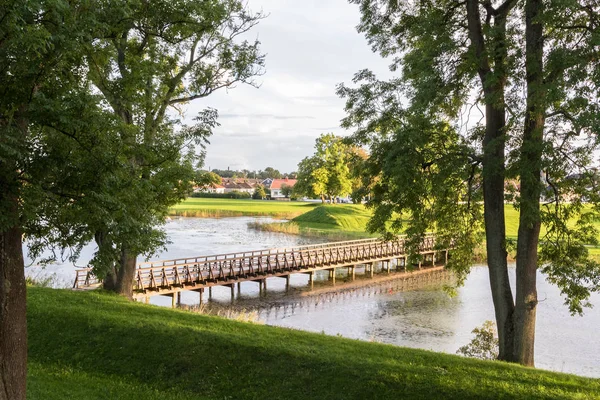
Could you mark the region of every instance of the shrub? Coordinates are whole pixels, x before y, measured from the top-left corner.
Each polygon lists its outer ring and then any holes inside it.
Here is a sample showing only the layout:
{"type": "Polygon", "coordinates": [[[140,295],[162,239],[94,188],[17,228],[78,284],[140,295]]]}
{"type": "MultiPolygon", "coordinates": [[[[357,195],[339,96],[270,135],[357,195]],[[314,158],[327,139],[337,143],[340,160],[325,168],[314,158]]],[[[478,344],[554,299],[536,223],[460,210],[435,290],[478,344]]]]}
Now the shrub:
{"type": "Polygon", "coordinates": [[[470,343],[458,349],[457,354],[469,357],[487,360],[492,360],[497,359],[499,351],[499,342],[497,336],[495,323],[488,320],[480,327],[475,328],[472,332],[475,336],[470,343]]]}

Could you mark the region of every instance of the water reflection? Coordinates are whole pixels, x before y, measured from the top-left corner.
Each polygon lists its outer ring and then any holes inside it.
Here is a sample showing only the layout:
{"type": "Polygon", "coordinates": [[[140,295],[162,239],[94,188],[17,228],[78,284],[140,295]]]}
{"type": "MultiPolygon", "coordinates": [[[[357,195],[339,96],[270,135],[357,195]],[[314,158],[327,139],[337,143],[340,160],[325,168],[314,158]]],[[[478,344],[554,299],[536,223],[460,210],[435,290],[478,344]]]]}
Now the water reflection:
{"type": "MultiPolygon", "coordinates": [[[[323,271],[315,276],[315,295],[307,293],[308,276],[303,274],[291,275],[290,291],[286,293],[285,279],[269,278],[266,295],[259,296],[259,285],[254,282],[242,282],[239,293],[236,288],[233,307],[257,312],[259,320],[263,323],[359,339],[390,343],[403,346],[455,353],[458,348],[470,341],[472,329],[494,318],[487,267],[475,267],[456,297],[451,298],[439,288],[402,291],[391,282],[335,293],[318,294],[320,288],[327,287],[327,272],[323,271]]],[[[550,284],[539,273],[538,284],[539,303],[537,317],[536,362],[538,367],[600,378],[600,336],[596,332],[600,326],[600,313],[595,309],[588,309],[583,317],[572,317],[564,305],[558,289],[550,284]]],[[[171,258],[307,244],[317,241],[281,234],[255,231],[247,228],[247,223],[258,219],[267,222],[270,218],[235,218],[211,219],[182,218],[169,222],[166,227],[171,243],[159,258],[171,258]]],[[[67,287],[74,277],[74,265],[64,261],[42,270],[38,267],[27,267],[27,275],[56,273],[67,287]]],[[[226,308],[232,307],[231,290],[226,287],[214,287],[210,304],[226,308]]],[[[183,292],[182,304],[197,305],[199,300],[198,293],[183,292]]],[[[93,245],[84,250],[78,265],[84,265],[94,252],[93,245]]],[[[152,304],[170,306],[171,298],[156,296],[151,298],[152,304]]],[[[336,279],[342,283],[346,272],[340,269],[336,279]]],[[[592,303],[600,306],[600,295],[593,295],[592,303]]],[[[509,273],[514,286],[514,267],[509,273]]]]}

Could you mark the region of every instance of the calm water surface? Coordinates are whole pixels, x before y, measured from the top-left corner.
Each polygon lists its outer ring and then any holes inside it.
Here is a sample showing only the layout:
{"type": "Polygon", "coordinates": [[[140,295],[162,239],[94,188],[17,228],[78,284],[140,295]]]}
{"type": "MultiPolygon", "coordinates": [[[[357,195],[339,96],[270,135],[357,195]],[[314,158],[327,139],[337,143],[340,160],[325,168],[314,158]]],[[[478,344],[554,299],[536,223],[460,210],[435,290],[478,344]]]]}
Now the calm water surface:
{"type": "MultiPolygon", "coordinates": [[[[291,275],[292,292],[285,294],[285,279],[269,278],[267,296],[259,297],[257,283],[242,282],[240,295],[236,293],[235,308],[256,312],[260,321],[269,324],[365,340],[369,340],[451,353],[470,341],[472,329],[494,318],[487,268],[482,265],[473,268],[465,286],[459,289],[457,297],[451,298],[442,290],[433,288],[404,292],[391,291],[386,284],[344,292],[307,296],[306,290],[307,276],[302,274],[291,275]]],[[[564,305],[559,291],[540,274],[538,288],[539,303],[537,316],[536,365],[542,368],[600,378],[600,310],[587,308],[583,317],[572,317],[564,305]]],[[[258,219],[267,222],[268,218],[241,217],[237,218],[209,219],[182,218],[169,222],[166,227],[171,242],[166,251],[156,258],[175,258],[314,243],[316,241],[282,234],[255,231],[247,228],[247,223],[258,219]]],[[[35,266],[27,267],[27,274],[34,277],[55,274],[57,285],[69,286],[74,278],[74,266],[66,261],[41,269],[35,266]]],[[[213,289],[212,303],[223,307],[231,305],[230,288],[218,287],[213,289]]],[[[198,303],[198,293],[183,293],[182,303],[192,305],[198,303]]],[[[150,298],[153,304],[170,306],[171,298],[157,296],[150,298]]],[[[91,245],[83,251],[79,265],[84,265],[95,249],[91,245]]],[[[591,302],[600,308],[600,296],[594,295],[591,302]]],[[[318,276],[324,286],[326,273],[318,276]]],[[[515,269],[511,268],[510,273],[514,284],[515,269]]]]}

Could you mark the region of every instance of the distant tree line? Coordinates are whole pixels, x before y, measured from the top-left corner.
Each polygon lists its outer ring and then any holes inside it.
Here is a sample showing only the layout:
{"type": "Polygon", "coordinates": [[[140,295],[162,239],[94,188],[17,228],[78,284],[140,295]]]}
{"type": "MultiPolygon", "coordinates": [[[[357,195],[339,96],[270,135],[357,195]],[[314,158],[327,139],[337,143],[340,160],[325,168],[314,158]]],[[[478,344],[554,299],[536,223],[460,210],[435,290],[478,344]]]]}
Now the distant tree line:
{"type": "Polygon", "coordinates": [[[265,179],[269,178],[274,179],[290,178],[292,179],[296,178],[297,173],[295,171],[288,173],[282,173],[278,170],[272,167],[268,167],[263,170],[250,170],[246,169],[238,170],[231,170],[213,169],[210,171],[223,178],[235,178],[258,179],[265,179]]]}

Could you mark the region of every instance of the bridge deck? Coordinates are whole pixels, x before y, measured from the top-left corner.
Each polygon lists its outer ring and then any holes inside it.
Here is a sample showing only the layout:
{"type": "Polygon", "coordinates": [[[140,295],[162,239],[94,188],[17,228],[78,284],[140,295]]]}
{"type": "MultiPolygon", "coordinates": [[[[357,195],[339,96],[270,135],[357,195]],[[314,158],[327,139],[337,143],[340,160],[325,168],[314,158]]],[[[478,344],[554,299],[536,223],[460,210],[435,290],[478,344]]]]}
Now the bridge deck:
{"type": "MultiPolygon", "coordinates": [[[[333,270],[337,268],[397,260],[406,261],[406,255],[404,239],[393,241],[382,241],[378,239],[367,239],[302,246],[289,248],[274,249],[157,261],[139,263],[136,272],[134,287],[134,297],[144,297],[161,294],[171,294],[186,290],[201,291],[207,287],[231,285],[245,281],[260,281],[270,277],[284,277],[294,273],[310,273],[312,283],[312,273],[321,270],[333,270]]],[[[436,261],[434,256],[444,254],[443,263],[447,262],[448,250],[436,248],[434,236],[429,236],[424,239],[419,252],[425,259],[430,257],[432,266],[436,261]]],[[[73,288],[87,288],[96,286],[101,283],[93,274],[90,268],[78,270],[73,288]]],[[[329,276],[335,278],[335,272],[329,276]]]]}

